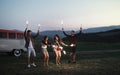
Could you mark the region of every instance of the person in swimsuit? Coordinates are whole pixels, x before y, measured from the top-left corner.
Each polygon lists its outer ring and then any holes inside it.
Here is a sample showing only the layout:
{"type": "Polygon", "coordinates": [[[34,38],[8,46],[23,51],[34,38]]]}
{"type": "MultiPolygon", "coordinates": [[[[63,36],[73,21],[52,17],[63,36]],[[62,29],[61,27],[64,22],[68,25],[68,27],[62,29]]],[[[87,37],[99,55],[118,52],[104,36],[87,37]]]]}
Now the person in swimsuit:
{"type": "Polygon", "coordinates": [[[56,65],[60,64],[61,52],[62,48],[63,49],[62,45],[65,46],[69,46],[67,45],[66,44],[62,42],[61,37],[60,39],[59,35],[56,34],[54,37],[54,48],[53,46],[56,57],[56,65]]]}

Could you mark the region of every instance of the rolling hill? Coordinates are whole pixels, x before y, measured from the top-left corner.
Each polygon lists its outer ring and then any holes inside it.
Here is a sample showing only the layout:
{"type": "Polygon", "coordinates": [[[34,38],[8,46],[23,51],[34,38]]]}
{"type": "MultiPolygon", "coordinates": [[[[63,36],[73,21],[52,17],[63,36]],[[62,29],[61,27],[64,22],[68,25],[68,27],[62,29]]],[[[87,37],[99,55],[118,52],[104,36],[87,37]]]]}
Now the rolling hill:
{"type": "MultiPolygon", "coordinates": [[[[120,25],[115,25],[117,26],[111,26],[101,27],[91,28],[85,29],[84,28],[83,33],[92,33],[103,32],[116,29],[120,29],[120,25]]],[[[55,30],[51,31],[53,30],[49,31],[50,30],[46,31],[42,31],[40,34],[43,36],[46,35],[52,38],[53,38],[54,35],[57,34],[61,36],[63,39],[65,37],[61,30],[56,30],[58,31],[55,30]]],[[[69,32],[71,31],[66,31],[67,34],[71,33],[69,32]]],[[[76,33],[78,32],[80,31],[76,31],[76,33]]]]}
{"type": "MultiPolygon", "coordinates": [[[[115,25],[117,26],[110,26],[102,27],[90,28],[83,30],[83,34],[78,38],[78,41],[89,42],[120,42],[120,38],[119,40],[120,36],[120,25],[115,25]]],[[[62,40],[67,40],[67,39],[64,35],[61,30],[55,30],[51,31],[47,30],[49,31],[44,31],[40,32],[40,41],[43,37],[43,36],[47,35],[50,39],[51,40],[53,40],[54,35],[57,34],[62,38],[64,39],[62,40]]],[[[66,31],[67,34],[71,33],[69,32],[71,31],[66,31]]],[[[77,30],[76,33],[78,32],[77,30]]],[[[35,34],[34,32],[33,34],[35,34]]]]}
{"type": "MultiPolygon", "coordinates": [[[[120,42],[120,29],[115,29],[111,30],[102,32],[90,33],[84,33],[79,36],[78,39],[79,42],[104,42],[111,43],[120,42]]],[[[69,38],[66,37],[64,38],[63,39],[63,40],[67,40],[69,38]]]]}
{"type": "Polygon", "coordinates": [[[107,26],[101,27],[89,28],[82,31],[85,33],[91,33],[102,32],[111,30],[116,29],[120,29],[120,25],[113,25],[111,26],[107,26]]]}

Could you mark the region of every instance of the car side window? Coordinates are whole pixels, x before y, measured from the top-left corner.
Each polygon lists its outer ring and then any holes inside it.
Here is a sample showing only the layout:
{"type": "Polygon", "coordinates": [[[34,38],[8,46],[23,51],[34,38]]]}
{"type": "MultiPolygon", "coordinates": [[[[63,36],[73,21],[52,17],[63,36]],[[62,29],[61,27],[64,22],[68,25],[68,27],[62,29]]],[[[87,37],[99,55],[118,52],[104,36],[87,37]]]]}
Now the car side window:
{"type": "Polygon", "coordinates": [[[7,38],[7,33],[5,32],[0,32],[0,38],[7,38]]]}

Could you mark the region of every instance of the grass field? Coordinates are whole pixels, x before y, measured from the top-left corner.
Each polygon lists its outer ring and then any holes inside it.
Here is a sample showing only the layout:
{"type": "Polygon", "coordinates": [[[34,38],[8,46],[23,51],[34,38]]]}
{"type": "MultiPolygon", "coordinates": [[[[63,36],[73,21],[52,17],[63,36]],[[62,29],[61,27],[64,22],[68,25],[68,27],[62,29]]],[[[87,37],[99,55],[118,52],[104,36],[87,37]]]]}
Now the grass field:
{"type": "Polygon", "coordinates": [[[82,43],[77,43],[77,47],[78,51],[87,51],[100,50],[120,50],[120,43],[103,43],[89,42],[80,42],[82,43]]]}
{"type": "MultiPolygon", "coordinates": [[[[102,50],[120,50],[120,43],[103,43],[89,42],[79,42],[78,41],[76,50],[79,51],[89,51],[102,50]]],[[[36,49],[39,53],[40,49],[40,46],[39,45],[41,44],[37,43],[36,48],[36,49]]],[[[63,48],[67,51],[69,51],[69,47],[65,47],[63,48]]],[[[51,51],[49,52],[53,51],[52,48],[49,48],[48,51],[51,51]]],[[[67,44],[68,44],[68,42],[64,42],[67,44]]]]}
{"type": "Polygon", "coordinates": [[[50,56],[49,66],[48,67],[44,67],[43,64],[42,60],[43,60],[41,55],[38,55],[38,56],[35,61],[37,65],[37,67],[35,68],[31,67],[29,70],[26,66],[26,57],[23,55],[22,57],[18,57],[18,58],[10,56],[4,55],[0,55],[0,75],[120,75],[120,53],[113,53],[109,54],[92,54],[94,55],[85,54],[77,55],[77,63],[75,64],[69,64],[67,63],[68,57],[68,55],[63,55],[61,59],[61,64],[57,66],[56,64],[55,66],[55,58],[52,54],[52,56],[50,56]]]}
{"type": "MultiPolygon", "coordinates": [[[[41,49],[40,48],[40,41],[37,41],[35,48],[36,48],[36,53],[37,51],[38,53],[37,57],[35,61],[37,65],[37,67],[36,68],[32,67],[31,68],[27,68],[26,60],[26,56],[24,55],[20,57],[14,57],[2,54],[4,55],[1,55],[0,53],[0,75],[120,75],[120,53],[112,53],[92,54],[78,54],[76,59],[77,61],[77,63],[75,64],[69,64],[67,63],[68,59],[68,55],[63,55],[61,59],[61,64],[57,66],[56,64],[55,66],[55,57],[54,55],[50,55],[49,67],[44,67],[43,64],[43,58],[41,54],[39,53],[41,49]]],[[[77,43],[77,51],[86,51],[103,50],[120,50],[120,43],[103,43],[85,42],[79,42],[81,43],[77,43]]],[[[69,51],[69,48],[67,47],[63,48],[67,51],[69,51]]],[[[47,50],[51,52],[53,51],[52,48],[50,48],[47,50]]],[[[67,42],[66,42],[67,44],[69,43],[67,42]]]]}

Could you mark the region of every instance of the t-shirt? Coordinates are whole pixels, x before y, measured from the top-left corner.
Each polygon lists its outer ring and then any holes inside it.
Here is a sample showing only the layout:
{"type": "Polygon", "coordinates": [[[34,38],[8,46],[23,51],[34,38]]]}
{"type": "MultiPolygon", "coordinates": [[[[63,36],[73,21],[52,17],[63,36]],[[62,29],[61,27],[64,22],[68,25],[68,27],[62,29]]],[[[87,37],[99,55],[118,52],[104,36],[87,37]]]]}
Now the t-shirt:
{"type": "Polygon", "coordinates": [[[33,45],[31,39],[30,40],[28,48],[33,48],[33,45]]]}

